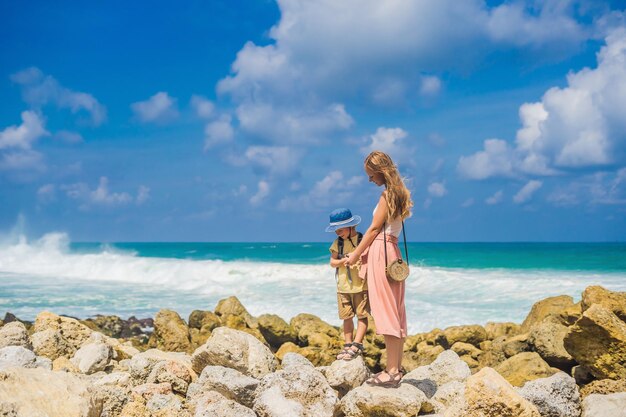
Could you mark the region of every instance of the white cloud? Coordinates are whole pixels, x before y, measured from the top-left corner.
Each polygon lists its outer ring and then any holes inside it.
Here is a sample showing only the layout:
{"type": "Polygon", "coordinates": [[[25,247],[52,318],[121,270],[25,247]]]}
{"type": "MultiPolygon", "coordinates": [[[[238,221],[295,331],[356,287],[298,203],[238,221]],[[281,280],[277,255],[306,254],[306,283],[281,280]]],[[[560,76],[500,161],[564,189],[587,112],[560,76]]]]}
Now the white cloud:
{"type": "Polygon", "coordinates": [[[405,159],[407,153],[406,148],[402,142],[409,135],[406,131],[400,128],[391,128],[379,127],[374,134],[370,135],[371,142],[360,150],[364,154],[368,154],[375,150],[382,151],[390,155],[395,161],[405,159]]]}
{"type": "Polygon", "coordinates": [[[249,162],[254,167],[268,173],[273,175],[286,174],[291,172],[298,166],[302,153],[298,150],[285,146],[252,146],[247,148],[244,154],[245,160],[249,162]]]}
{"type": "Polygon", "coordinates": [[[49,135],[44,126],[45,122],[35,111],[25,111],[21,113],[22,124],[18,126],[9,126],[0,132],[0,149],[13,148],[17,148],[25,150],[31,149],[31,144],[40,137],[49,135]]]}
{"type": "Polygon", "coordinates": [[[215,110],[215,104],[211,101],[204,97],[199,95],[193,95],[191,98],[190,103],[195,112],[197,116],[203,119],[207,119],[211,118],[214,114],[215,110]]]}
{"type": "Polygon", "coordinates": [[[584,176],[564,186],[560,186],[553,190],[547,197],[547,201],[556,206],[573,206],[581,204],[594,205],[626,205],[626,168],[623,168],[612,174],[605,172],[600,172],[584,176]]]}
{"type": "Polygon", "coordinates": [[[444,182],[432,182],[428,187],[428,192],[431,196],[440,198],[446,195],[448,191],[447,190],[444,182]]]}
{"type": "Polygon", "coordinates": [[[438,77],[434,76],[423,76],[421,80],[420,90],[420,94],[424,96],[434,96],[438,94],[441,89],[441,81],[438,77]]]}
{"type": "Polygon", "coordinates": [[[250,198],[250,204],[255,205],[255,206],[260,204],[264,199],[266,199],[270,192],[270,186],[268,182],[262,180],[258,182],[258,190],[256,194],[250,198]]]}
{"type": "Polygon", "coordinates": [[[136,197],[127,192],[111,192],[109,189],[109,182],[108,178],[103,176],[99,180],[98,186],[93,190],[84,182],[66,185],[61,185],[59,188],[66,193],[66,197],[77,200],[82,204],[78,207],[82,210],[86,210],[93,206],[110,207],[124,206],[134,202],[139,205],[144,203],[149,197],[149,188],[144,186],[140,186],[136,197]]]}
{"type": "Polygon", "coordinates": [[[337,206],[348,203],[353,197],[358,185],[363,181],[363,177],[353,177],[346,179],[340,171],[332,171],[314,185],[308,192],[296,197],[289,196],[284,198],[280,201],[278,206],[279,210],[289,211],[312,210],[322,208],[326,208],[332,205],[337,206]]]}
{"type": "Polygon", "coordinates": [[[56,200],[56,186],[53,184],[47,184],[40,187],[37,191],[37,198],[40,203],[47,204],[56,200]]]}
{"type": "Polygon", "coordinates": [[[472,179],[483,179],[494,176],[509,176],[513,174],[552,175],[569,170],[609,167],[626,162],[626,119],[624,111],[626,105],[626,28],[621,28],[612,32],[606,39],[606,44],[597,55],[597,67],[593,69],[587,68],[567,76],[567,88],[554,87],[545,92],[540,102],[523,104],[519,111],[522,126],[517,133],[515,145],[511,147],[504,141],[491,142],[485,140],[485,150],[459,159],[458,168],[462,175],[472,179]]]}
{"type": "Polygon", "coordinates": [[[514,203],[519,204],[525,203],[530,200],[535,192],[542,186],[542,181],[532,180],[527,183],[518,191],[513,198],[514,203]]]}
{"type": "Polygon", "coordinates": [[[511,151],[506,141],[495,139],[488,139],[484,141],[484,151],[480,151],[470,156],[464,156],[460,157],[457,168],[460,174],[466,178],[477,180],[484,179],[493,176],[511,176],[513,173],[513,164],[511,161],[511,151]]]}
{"type": "Polygon", "coordinates": [[[465,208],[473,206],[475,204],[475,200],[474,198],[470,198],[466,200],[461,204],[461,207],[465,208]]]}
{"type": "Polygon", "coordinates": [[[60,108],[69,108],[72,113],[77,113],[82,110],[89,112],[93,125],[99,125],[106,120],[106,108],[101,104],[91,95],[87,93],[74,91],[62,86],[58,81],[51,76],[45,75],[42,71],[35,67],[31,67],[11,75],[11,80],[16,83],[22,86],[22,95],[25,102],[37,109],[45,105],[50,103],[54,104],[60,108]]]}
{"type": "Polygon", "coordinates": [[[234,129],[231,123],[232,118],[228,115],[222,115],[218,120],[208,123],[205,127],[205,134],[204,149],[205,151],[217,145],[231,142],[234,137],[234,129]]]}
{"type": "Polygon", "coordinates": [[[133,103],[131,107],[135,115],[139,121],[146,123],[152,122],[161,123],[167,122],[173,120],[178,117],[177,100],[169,96],[167,92],[158,92],[147,100],[133,103]]]}
{"type": "Polygon", "coordinates": [[[69,131],[63,130],[59,130],[61,131],[57,131],[54,135],[54,138],[62,141],[69,144],[74,144],[83,142],[83,139],[82,135],[76,132],[69,131]]]}
{"type": "Polygon", "coordinates": [[[493,195],[489,197],[485,200],[485,203],[489,205],[494,205],[499,203],[502,202],[503,196],[503,192],[504,191],[500,190],[493,195]]]}
{"type": "Polygon", "coordinates": [[[13,171],[37,171],[42,172],[46,169],[43,160],[43,155],[39,152],[28,149],[28,150],[9,151],[2,154],[2,158],[0,161],[0,170],[13,171]]]}

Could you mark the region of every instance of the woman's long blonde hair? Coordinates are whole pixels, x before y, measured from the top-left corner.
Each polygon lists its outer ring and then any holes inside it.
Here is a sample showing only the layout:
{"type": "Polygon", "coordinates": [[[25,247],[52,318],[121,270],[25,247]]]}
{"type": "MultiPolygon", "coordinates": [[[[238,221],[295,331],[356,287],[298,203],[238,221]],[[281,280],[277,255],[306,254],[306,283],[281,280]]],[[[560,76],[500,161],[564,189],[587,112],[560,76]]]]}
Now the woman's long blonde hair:
{"type": "Polygon", "coordinates": [[[413,206],[410,192],[406,186],[396,166],[389,155],[380,151],[373,151],[365,158],[365,166],[372,170],[373,172],[382,174],[384,178],[386,187],[386,199],[388,207],[388,219],[394,219],[399,216],[404,219],[410,216],[410,210],[413,206]]]}

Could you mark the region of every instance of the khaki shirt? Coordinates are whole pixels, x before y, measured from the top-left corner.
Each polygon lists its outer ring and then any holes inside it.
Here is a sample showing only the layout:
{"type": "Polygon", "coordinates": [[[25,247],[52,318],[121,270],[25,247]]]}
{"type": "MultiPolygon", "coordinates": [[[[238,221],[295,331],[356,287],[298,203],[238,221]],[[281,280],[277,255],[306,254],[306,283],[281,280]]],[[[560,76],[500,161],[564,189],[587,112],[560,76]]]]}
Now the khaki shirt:
{"type": "MultiPolygon", "coordinates": [[[[350,282],[348,278],[347,267],[341,266],[338,271],[337,278],[337,293],[356,293],[367,290],[367,282],[358,277],[359,269],[356,265],[350,268],[350,276],[353,282],[350,282]]],[[[351,239],[356,245],[357,241],[357,237],[356,235],[349,239],[344,239],[343,255],[353,252],[356,247],[352,244],[351,239]]],[[[339,254],[338,243],[338,239],[335,240],[329,249],[331,253],[339,254]]]]}

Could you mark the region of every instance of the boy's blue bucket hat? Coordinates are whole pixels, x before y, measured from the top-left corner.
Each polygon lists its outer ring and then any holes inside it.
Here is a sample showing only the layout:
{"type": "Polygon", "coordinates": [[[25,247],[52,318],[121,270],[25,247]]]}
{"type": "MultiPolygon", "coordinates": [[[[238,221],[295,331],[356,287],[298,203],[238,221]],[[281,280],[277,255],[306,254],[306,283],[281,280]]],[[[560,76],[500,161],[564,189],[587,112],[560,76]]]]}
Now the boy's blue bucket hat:
{"type": "Polygon", "coordinates": [[[340,208],[335,210],[330,213],[330,225],[326,228],[326,232],[332,232],[336,230],[341,228],[350,227],[358,225],[361,221],[361,217],[357,215],[353,216],[350,210],[346,208],[340,208]]]}

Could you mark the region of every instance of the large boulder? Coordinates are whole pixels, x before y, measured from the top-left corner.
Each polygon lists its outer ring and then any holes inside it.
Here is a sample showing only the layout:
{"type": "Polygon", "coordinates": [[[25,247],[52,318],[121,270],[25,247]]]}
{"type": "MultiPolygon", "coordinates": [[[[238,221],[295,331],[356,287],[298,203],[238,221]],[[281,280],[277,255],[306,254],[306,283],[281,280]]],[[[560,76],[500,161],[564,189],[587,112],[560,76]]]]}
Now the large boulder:
{"type": "Polygon", "coordinates": [[[529,338],[527,333],[523,333],[509,338],[502,342],[501,346],[504,353],[507,358],[514,356],[520,353],[530,351],[531,349],[529,342],[529,338]]]}
{"type": "Polygon", "coordinates": [[[485,326],[486,335],[488,340],[492,340],[498,337],[502,336],[511,337],[516,335],[520,333],[520,325],[516,323],[510,322],[487,322],[485,326]]]}
{"type": "Polygon", "coordinates": [[[32,334],[30,339],[32,343],[33,350],[37,355],[49,358],[54,361],[55,360],[62,357],[67,358],[71,357],[77,349],[74,346],[70,345],[59,330],[48,329],[32,334]]]}
{"type": "Polygon", "coordinates": [[[233,296],[220,300],[217,305],[214,311],[217,316],[219,316],[223,323],[230,316],[236,316],[241,317],[249,328],[256,328],[257,326],[256,320],[247,310],[238,299],[237,297],[233,296]]]}
{"type": "Polygon", "coordinates": [[[194,328],[199,330],[204,328],[210,332],[214,329],[222,325],[219,316],[212,312],[211,311],[193,310],[190,314],[188,321],[189,328],[194,328]]]}
{"type": "Polygon", "coordinates": [[[458,342],[462,342],[471,344],[475,346],[479,346],[481,342],[485,341],[487,338],[487,332],[481,325],[467,325],[463,326],[454,326],[444,329],[443,333],[447,341],[447,348],[458,342]]]}
{"type": "Polygon", "coordinates": [[[56,359],[58,356],[52,357],[38,352],[38,347],[48,352],[52,352],[63,353],[59,356],[63,356],[71,357],[90,337],[93,332],[93,330],[73,318],[56,315],[50,312],[41,312],[36,318],[33,328],[34,334],[30,337],[35,351],[38,355],[45,356],[52,360],[56,359]],[[38,338],[37,334],[43,331],[53,331],[55,334],[49,333],[44,337],[38,338]],[[48,345],[53,342],[62,347],[55,349],[48,345]]]}
{"type": "Polygon", "coordinates": [[[586,385],[580,390],[580,394],[583,398],[589,395],[594,394],[609,394],[621,392],[626,392],[626,379],[615,380],[607,379],[593,381],[586,385]]]}
{"type": "Polygon", "coordinates": [[[564,339],[564,347],[578,363],[586,367],[597,379],[626,379],[626,324],[622,321],[610,310],[598,304],[594,304],[585,311],[580,319],[571,327],[564,339]]]}
{"type": "Polygon", "coordinates": [[[194,417],[256,417],[254,411],[232,400],[225,397],[217,391],[209,391],[203,393],[194,403],[195,412],[194,417]]]}
{"type": "Polygon", "coordinates": [[[218,392],[227,399],[235,401],[249,408],[253,407],[256,394],[255,391],[259,384],[259,380],[246,375],[234,369],[218,366],[207,366],[203,370],[198,380],[190,385],[187,394],[187,398],[188,402],[196,402],[208,391],[218,392]]]}
{"type": "Polygon", "coordinates": [[[536,406],[542,417],[579,417],[581,412],[579,391],[574,379],[563,372],[560,372],[548,378],[537,379],[526,383],[522,388],[518,389],[518,393],[536,406]]]}
{"type": "Polygon", "coordinates": [[[511,384],[515,386],[522,386],[527,382],[536,379],[549,377],[560,371],[558,369],[550,367],[536,352],[524,352],[510,358],[498,365],[495,369],[500,374],[511,384]]]}
{"type": "Polygon", "coordinates": [[[365,417],[374,416],[397,417],[409,417],[416,416],[422,407],[422,404],[427,401],[426,395],[418,388],[411,383],[402,381],[398,388],[393,389],[371,386],[366,384],[350,391],[341,399],[341,409],[346,417],[365,417]]]}
{"type": "Polygon", "coordinates": [[[517,393],[513,387],[500,375],[492,368],[486,367],[467,379],[464,394],[464,400],[445,410],[444,417],[484,417],[488,416],[499,417],[542,417],[534,405],[517,393]]]}
{"type": "Polygon", "coordinates": [[[611,311],[623,321],[626,321],[626,292],[616,292],[610,291],[600,286],[590,286],[585,289],[582,294],[581,306],[583,311],[587,310],[594,304],[598,304],[611,311]]]}
{"type": "Polygon", "coordinates": [[[323,321],[317,316],[310,314],[303,313],[291,318],[290,325],[296,333],[298,341],[301,345],[311,345],[323,348],[334,348],[341,345],[340,333],[338,329],[323,321]]]}
{"type": "Polygon", "coordinates": [[[165,352],[155,349],[151,349],[133,356],[133,358],[125,361],[129,372],[136,386],[137,385],[145,383],[156,365],[161,362],[168,361],[175,362],[186,368],[191,376],[191,380],[194,381],[197,379],[197,375],[193,370],[192,365],[191,356],[181,352],[165,352]]]}
{"type": "Polygon", "coordinates": [[[288,353],[282,360],[283,369],[266,375],[261,380],[257,389],[253,410],[262,417],[303,416],[330,417],[334,416],[338,405],[337,395],[327,381],[322,373],[316,369],[310,362],[300,355],[293,353],[288,353]]]}
{"type": "Polygon", "coordinates": [[[37,367],[36,363],[37,357],[33,352],[21,346],[8,346],[0,349],[0,370],[15,367],[33,368],[37,367]]]}
{"type": "Polygon", "coordinates": [[[157,384],[162,383],[170,383],[171,386],[174,393],[185,395],[189,385],[192,381],[192,371],[187,367],[179,362],[168,360],[157,363],[150,372],[147,379],[147,383],[153,383],[157,384]]]}
{"type": "Polygon", "coordinates": [[[71,361],[82,373],[89,374],[105,370],[112,358],[113,354],[113,349],[108,345],[104,343],[88,343],[78,349],[72,358],[71,361]]]}
{"type": "Polygon", "coordinates": [[[528,340],[536,352],[550,365],[562,369],[570,369],[575,363],[574,359],[565,349],[563,341],[569,330],[567,326],[563,325],[561,321],[554,316],[549,316],[533,327],[530,332],[528,340]]]}
{"type": "Polygon", "coordinates": [[[535,303],[532,307],[529,313],[522,324],[520,331],[526,333],[530,331],[533,326],[541,322],[549,315],[553,314],[560,318],[565,322],[569,322],[572,318],[573,311],[576,312],[576,306],[573,301],[572,297],[564,295],[559,296],[550,297],[535,303]]]}
{"type": "Polygon", "coordinates": [[[14,368],[0,372],[0,404],[4,407],[2,415],[18,417],[44,416],[51,417],[66,417],[70,416],[91,417],[100,417],[102,410],[102,400],[97,398],[94,392],[87,382],[72,374],[63,372],[57,372],[40,369],[14,368]]]}
{"type": "Polygon", "coordinates": [[[0,348],[3,348],[7,346],[21,346],[28,349],[32,350],[32,346],[28,336],[27,330],[24,324],[18,321],[8,323],[0,328],[0,348]]]}
{"type": "Polygon", "coordinates": [[[205,344],[196,349],[192,356],[192,365],[195,372],[201,373],[205,366],[223,366],[235,369],[246,375],[258,378],[274,371],[278,365],[270,349],[248,333],[224,327],[219,327],[213,331],[211,336],[205,344]]]}
{"type": "Polygon", "coordinates": [[[582,417],[626,417],[626,392],[617,393],[604,395],[598,394],[591,394],[584,399],[582,407],[583,409],[582,417]]]}
{"type": "Polygon", "coordinates": [[[337,390],[341,396],[342,396],[352,389],[362,385],[369,375],[369,372],[361,356],[359,356],[349,361],[341,360],[336,360],[329,366],[324,368],[322,371],[331,387],[337,390]]]}
{"type": "Polygon", "coordinates": [[[464,382],[471,374],[469,366],[463,361],[459,357],[456,353],[451,350],[446,350],[438,355],[436,359],[429,365],[419,367],[408,373],[404,376],[403,380],[407,382],[413,381],[432,380],[438,387],[453,381],[464,382]]]}
{"type": "Polygon", "coordinates": [[[102,315],[96,315],[95,317],[87,319],[81,322],[87,326],[92,329],[100,332],[110,337],[118,338],[122,337],[122,332],[123,332],[125,323],[120,317],[113,315],[108,316],[102,315]]]}
{"type": "Polygon", "coordinates": [[[154,321],[154,331],[153,335],[156,339],[156,347],[161,350],[177,352],[191,352],[192,346],[188,328],[186,324],[176,312],[162,308],[155,316],[154,321]]]}
{"type": "Polygon", "coordinates": [[[257,320],[259,330],[265,339],[270,345],[270,346],[278,348],[285,343],[290,342],[295,343],[297,340],[297,336],[294,330],[287,322],[277,315],[269,314],[260,315],[257,320]]]}

